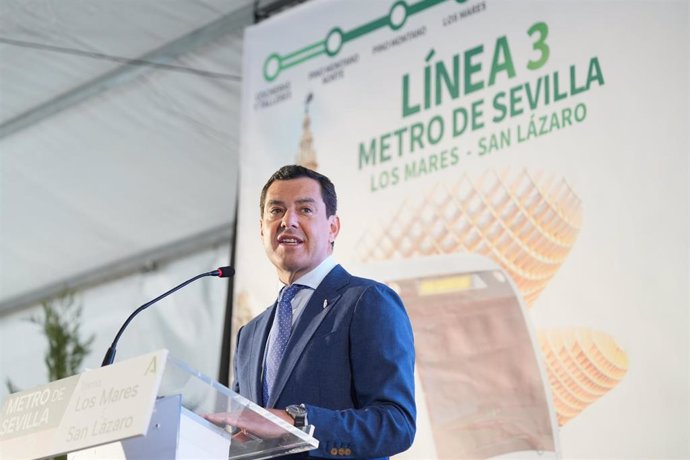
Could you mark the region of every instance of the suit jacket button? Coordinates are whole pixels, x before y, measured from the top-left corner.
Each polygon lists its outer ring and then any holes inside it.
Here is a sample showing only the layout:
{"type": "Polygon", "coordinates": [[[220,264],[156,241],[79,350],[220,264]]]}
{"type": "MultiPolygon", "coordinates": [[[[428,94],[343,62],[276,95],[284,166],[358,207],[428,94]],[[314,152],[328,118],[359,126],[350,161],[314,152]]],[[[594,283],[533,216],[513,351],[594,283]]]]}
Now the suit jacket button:
{"type": "Polygon", "coordinates": [[[345,451],[347,450],[344,448],[339,448],[338,451],[338,455],[346,455],[345,451]]]}
{"type": "Polygon", "coordinates": [[[345,448],[345,455],[349,456],[350,454],[351,456],[352,452],[350,448],[345,448]]]}
{"type": "Polygon", "coordinates": [[[337,455],[338,455],[338,449],[334,447],[330,450],[330,454],[334,456],[337,455]]]}

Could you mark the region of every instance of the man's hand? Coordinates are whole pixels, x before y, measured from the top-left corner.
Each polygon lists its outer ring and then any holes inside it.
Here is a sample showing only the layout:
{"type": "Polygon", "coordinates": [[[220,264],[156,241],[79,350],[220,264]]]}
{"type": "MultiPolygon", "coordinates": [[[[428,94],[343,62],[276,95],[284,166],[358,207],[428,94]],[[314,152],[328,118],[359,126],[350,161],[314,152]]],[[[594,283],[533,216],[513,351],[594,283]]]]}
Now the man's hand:
{"type": "MultiPolygon", "coordinates": [[[[238,414],[226,412],[204,415],[204,418],[212,423],[223,427],[229,425],[238,428],[244,436],[266,439],[275,438],[279,437],[285,433],[284,429],[272,421],[264,418],[260,415],[251,410],[245,409],[238,414]]],[[[294,425],[294,421],[284,410],[276,409],[265,409],[290,425],[294,425]]]]}

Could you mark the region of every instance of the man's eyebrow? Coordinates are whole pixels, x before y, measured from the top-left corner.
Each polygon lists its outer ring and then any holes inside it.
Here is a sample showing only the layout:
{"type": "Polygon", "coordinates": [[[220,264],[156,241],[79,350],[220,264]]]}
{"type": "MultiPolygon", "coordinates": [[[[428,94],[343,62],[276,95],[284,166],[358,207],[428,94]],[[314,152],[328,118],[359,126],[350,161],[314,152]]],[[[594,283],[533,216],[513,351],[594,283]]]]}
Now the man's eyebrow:
{"type": "MultiPolygon", "coordinates": [[[[306,198],[299,198],[295,200],[295,203],[300,204],[313,203],[317,203],[317,200],[313,198],[309,197],[304,197],[306,198]]],[[[271,205],[277,205],[286,206],[286,202],[282,200],[276,199],[269,199],[266,204],[270,206],[271,205]]]]}
{"type": "Polygon", "coordinates": [[[313,198],[301,198],[294,201],[299,204],[312,203],[316,203],[317,201],[313,198]]]}
{"type": "Polygon", "coordinates": [[[275,199],[271,199],[266,202],[266,206],[272,206],[276,205],[285,206],[285,205],[284,201],[275,199]]]}

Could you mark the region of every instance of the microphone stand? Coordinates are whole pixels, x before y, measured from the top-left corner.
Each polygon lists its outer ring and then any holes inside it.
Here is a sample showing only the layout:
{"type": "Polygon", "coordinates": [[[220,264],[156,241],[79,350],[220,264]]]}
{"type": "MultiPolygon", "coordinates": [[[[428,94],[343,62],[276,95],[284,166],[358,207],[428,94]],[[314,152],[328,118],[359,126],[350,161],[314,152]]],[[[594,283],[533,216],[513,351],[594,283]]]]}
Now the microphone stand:
{"type": "Polygon", "coordinates": [[[198,279],[203,277],[210,276],[228,277],[235,273],[231,267],[223,267],[213,271],[200,274],[182,283],[136,309],[126,320],[116,335],[111,345],[108,349],[101,364],[102,367],[112,364],[114,360],[116,352],[116,347],[121,335],[135,316],[153,304],[173,293],[185,286],[198,279]]]}

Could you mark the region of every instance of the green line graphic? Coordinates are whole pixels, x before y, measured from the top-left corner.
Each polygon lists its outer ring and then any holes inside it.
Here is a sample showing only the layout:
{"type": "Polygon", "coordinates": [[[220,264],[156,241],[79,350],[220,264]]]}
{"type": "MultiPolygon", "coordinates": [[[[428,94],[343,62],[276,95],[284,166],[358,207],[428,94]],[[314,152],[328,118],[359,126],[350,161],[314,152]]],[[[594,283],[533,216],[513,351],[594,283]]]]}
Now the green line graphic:
{"type": "Polygon", "coordinates": [[[458,3],[464,3],[468,0],[421,0],[409,6],[405,0],[399,0],[392,4],[388,14],[345,32],[338,27],[331,29],[324,40],[318,41],[301,49],[283,56],[273,53],[268,56],[263,67],[263,74],[266,81],[273,81],[284,70],[302,63],[323,54],[333,57],[339,53],[345,43],[353,40],[384,27],[389,27],[393,30],[401,29],[409,17],[446,1],[454,1],[458,3]]]}

